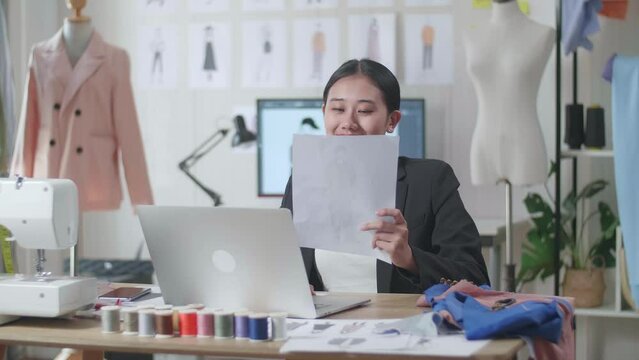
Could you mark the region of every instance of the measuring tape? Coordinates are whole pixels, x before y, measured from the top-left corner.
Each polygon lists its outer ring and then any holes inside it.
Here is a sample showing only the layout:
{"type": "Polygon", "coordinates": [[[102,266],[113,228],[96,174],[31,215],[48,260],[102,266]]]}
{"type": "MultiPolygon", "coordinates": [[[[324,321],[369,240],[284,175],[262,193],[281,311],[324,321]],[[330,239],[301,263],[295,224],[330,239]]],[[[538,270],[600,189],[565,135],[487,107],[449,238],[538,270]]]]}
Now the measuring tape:
{"type": "Polygon", "coordinates": [[[0,252],[1,250],[5,271],[7,273],[15,273],[13,261],[11,242],[7,241],[6,239],[12,236],[11,232],[6,228],[0,224],[0,252]]]}

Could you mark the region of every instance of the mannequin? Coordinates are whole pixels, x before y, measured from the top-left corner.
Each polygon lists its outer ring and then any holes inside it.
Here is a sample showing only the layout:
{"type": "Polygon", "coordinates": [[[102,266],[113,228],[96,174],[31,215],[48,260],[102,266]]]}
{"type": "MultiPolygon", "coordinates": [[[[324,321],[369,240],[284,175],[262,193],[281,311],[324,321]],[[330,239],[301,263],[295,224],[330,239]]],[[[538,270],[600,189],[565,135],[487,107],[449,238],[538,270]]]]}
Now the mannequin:
{"type": "Polygon", "coordinates": [[[471,182],[476,185],[492,185],[502,182],[506,183],[506,242],[505,291],[515,291],[515,267],[512,248],[512,185],[525,185],[544,182],[547,175],[548,162],[545,145],[538,119],[536,102],[540,81],[554,43],[555,31],[551,28],[537,23],[522,14],[516,0],[493,0],[492,15],[489,23],[466,35],[464,41],[468,70],[478,97],[478,117],[471,144],[471,182]]]}
{"type": "Polygon", "coordinates": [[[536,23],[520,12],[517,2],[513,0],[500,1],[494,0],[492,8],[492,15],[489,23],[466,34],[464,41],[468,70],[477,94],[478,102],[478,118],[471,145],[471,182],[476,185],[493,185],[505,179],[514,185],[524,185],[545,182],[548,166],[544,140],[538,120],[536,104],[538,90],[543,71],[552,49],[555,36],[555,29],[536,23]]]}
{"type": "Polygon", "coordinates": [[[66,0],[67,7],[74,12],[75,15],[65,18],[62,31],[63,37],[65,42],[66,52],[72,67],[74,67],[88,46],[89,42],[93,33],[93,28],[90,17],[81,15],[82,8],[84,8],[86,4],[86,0],[66,0]]]}

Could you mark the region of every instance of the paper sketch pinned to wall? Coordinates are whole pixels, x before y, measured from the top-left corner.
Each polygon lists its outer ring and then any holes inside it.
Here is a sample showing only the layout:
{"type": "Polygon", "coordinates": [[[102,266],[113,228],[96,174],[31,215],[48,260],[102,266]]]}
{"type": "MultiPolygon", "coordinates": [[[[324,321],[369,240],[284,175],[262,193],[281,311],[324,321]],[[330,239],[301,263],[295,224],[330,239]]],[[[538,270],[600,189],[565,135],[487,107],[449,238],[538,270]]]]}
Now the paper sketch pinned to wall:
{"type": "Polygon", "coordinates": [[[178,59],[177,55],[178,51],[177,30],[174,25],[164,25],[160,26],[139,26],[138,31],[137,68],[139,86],[143,88],[172,88],[176,86],[177,80],[178,59]]]}
{"type": "Polygon", "coordinates": [[[284,87],[286,84],[287,54],[286,31],[285,21],[277,20],[275,21],[248,21],[243,24],[242,44],[243,44],[242,60],[243,64],[242,84],[246,87],[284,87]]]}
{"type": "Polygon", "coordinates": [[[229,86],[232,72],[231,65],[231,59],[230,28],[228,23],[202,23],[200,24],[191,24],[189,30],[189,82],[191,87],[196,88],[220,88],[229,86]]]}
{"type": "Polygon", "coordinates": [[[333,70],[339,66],[338,47],[339,49],[339,22],[337,18],[316,18],[314,19],[307,19],[295,20],[293,26],[293,45],[295,50],[293,63],[294,71],[294,86],[304,87],[315,86],[321,87],[325,85],[333,70]]]}
{"type": "Polygon", "coordinates": [[[138,0],[137,7],[140,14],[145,15],[153,15],[170,14],[174,12],[177,8],[177,0],[138,0]]]}
{"type": "Polygon", "coordinates": [[[243,0],[243,11],[282,11],[286,9],[285,2],[284,0],[243,0]]]}
{"type": "Polygon", "coordinates": [[[410,7],[432,6],[446,6],[451,4],[451,0],[404,0],[405,2],[405,6],[410,7]]]}
{"type": "Polygon", "coordinates": [[[395,51],[396,47],[395,36],[395,14],[376,14],[374,15],[353,15],[349,16],[349,47],[350,49],[349,58],[368,58],[374,60],[383,64],[394,72],[395,70],[395,51]]]}
{"type": "Polygon", "coordinates": [[[336,8],[338,4],[338,0],[295,0],[295,10],[314,9],[323,9],[336,8]]]}
{"type": "Polygon", "coordinates": [[[452,83],[454,72],[454,54],[453,21],[452,16],[444,14],[422,14],[418,15],[406,15],[404,36],[405,62],[404,66],[406,75],[405,82],[409,84],[424,84],[435,85],[452,83]]]}
{"type": "Polygon", "coordinates": [[[394,0],[348,0],[348,7],[354,8],[369,7],[390,7],[394,5],[394,0]]]}
{"type": "Polygon", "coordinates": [[[230,0],[190,0],[189,4],[189,8],[192,13],[215,13],[224,12],[229,10],[229,4],[230,0]]]}

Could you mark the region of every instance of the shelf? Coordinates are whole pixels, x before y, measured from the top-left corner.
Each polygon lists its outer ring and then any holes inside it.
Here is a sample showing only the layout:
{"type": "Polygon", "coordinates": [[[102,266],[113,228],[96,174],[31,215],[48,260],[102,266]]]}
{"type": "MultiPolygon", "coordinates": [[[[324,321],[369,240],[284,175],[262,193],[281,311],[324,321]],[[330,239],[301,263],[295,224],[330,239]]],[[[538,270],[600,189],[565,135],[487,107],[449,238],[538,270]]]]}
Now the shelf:
{"type": "Polygon", "coordinates": [[[639,311],[629,310],[622,310],[620,311],[615,309],[613,304],[610,304],[595,308],[578,308],[574,311],[577,316],[588,317],[594,317],[617,318],[630,318],[639,319],[639,311]]]}
{"type": "Polygon", "coordinates": [[[590,157],[591,158],[613,158],[614,155],[613,150],[604,149],[602,150],[562,150],[561,154],[562,158],[590,157]]]}

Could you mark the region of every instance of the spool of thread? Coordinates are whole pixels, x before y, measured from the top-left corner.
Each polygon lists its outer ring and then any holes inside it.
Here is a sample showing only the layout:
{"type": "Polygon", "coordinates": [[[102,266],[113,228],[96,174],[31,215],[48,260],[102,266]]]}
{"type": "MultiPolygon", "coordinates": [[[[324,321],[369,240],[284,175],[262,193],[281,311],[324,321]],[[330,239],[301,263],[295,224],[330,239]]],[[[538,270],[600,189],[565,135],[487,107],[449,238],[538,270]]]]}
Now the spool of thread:
{"type": "Polygon", "coordinates": [[[173,310],[155,310],[155,330],[157,338],[168,338],[174,336],[173,321],[173,310]]]}
{"type": "Polygon", "coordinates": [[[179,315],[180,332],[180,336],[185,337],[192,337],[197,335],[197,310],[192,308],[187,308],[189,309],[184,309],[180,310],[179,315]]]}
{"type": "Polygon", "coordinates": [[[123,335],[137,335],[139,326],[138,323],[138,308],[124,308],[121,310],[123,317],[124,324],[124,328],[123,335]]]}
{"type": "Polygon", "coordinates": [[[212,337],[214,334],[214,315],[213,311],[207,309],[203,309],[197,312],[197,337],[212,337]]]}
{"type": "Polygon", "coordinates": [[[203,310],[205,307],[205,305],[203,304],[188,304],[187,307],[198,310],[203,310]]]}
{"type": "Polygon", "coordinates": [[[233,338],[234,334],[234,320],[233,313],[224,311],[219,311],[214,313],[214,333],[216,339],[224,339],[233,338]]]}
{"type": "Polygon", "coordinates": [[[565,109],[566,113],[565,120],[565,133],[564,142],[572,149],[579,149],[584,141],[584,109],[582,104],[568,104],[565,109]]]}
{"type": "Polygon", "coordinates": [[[116,333],[120,331],[120,306],[104,306],[100,308],[101,312],[102,333],[116,333]]]}
{"type": "Polygon", "coordinates": [[[285,340],[287,337],[286,321],[287,313],[280,312],[280,313],[270,313],[271,325],[271,337],[274,341],[278,341],[285,340]]]}
{"type": "Polygon", "coordinates": [[[234,315],[235,337],[238,340],[247,340],[249,337],[249,316],[250,312],[246,311],[237,311],[234,315]]]}
{"type": "Polygon", "coordinates": [[[264,313],[254,313],[249,315],[249,339],[252,341],[266,341],[269,339],[268,332],[268,315],[264,313]]]}
{"type": "Polygon", "coordinates": [[[586,119],[586,125],[584,145],[589,148],[603,148],[605,145],[605,132],[604,113],[604,109],[597,105],[587,108],[586,119]]]}
{"type": "Polygon", "coordinates": [[[138,311],[138,336],[143,337],[151,337],[155,336],[155,310],[151,309],[142,309],[138,311]]]}
{"type": "Polygon", "coordinates": [[[173,312],[172,318],[174,334],[176,335],[180,335],[181,334],[180,327],[180,318],[179,314],[181,310],[189,309],[189,307],[187,306],[175,306],[172,308],[173,312]]]}

